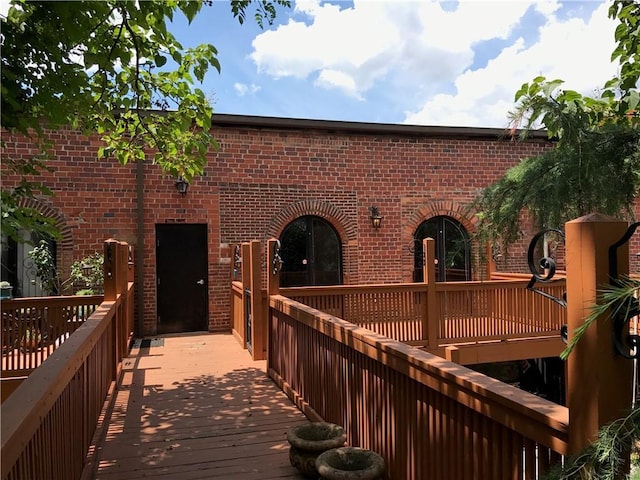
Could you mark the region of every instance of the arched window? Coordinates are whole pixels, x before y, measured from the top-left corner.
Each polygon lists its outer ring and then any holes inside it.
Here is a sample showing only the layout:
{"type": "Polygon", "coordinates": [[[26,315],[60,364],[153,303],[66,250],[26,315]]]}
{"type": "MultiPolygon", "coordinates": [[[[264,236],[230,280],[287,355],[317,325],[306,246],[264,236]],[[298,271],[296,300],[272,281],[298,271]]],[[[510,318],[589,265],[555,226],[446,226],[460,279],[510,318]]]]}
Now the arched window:
{"type": "Polygon", "coordinates": [[[298,218],[286,226],[281,235],[281,256],[284,263],[280,276],[281,286],[333,285],[342,284],[341,243],[338,234],[331,224],[319,217],[313,216],[304,216],[298,218]]]}
{"type": "Polygon", "coordinates": [[[47,244],[51,257],[51,274],[55,273],[57,264],[57,248],[56,241],[38,234],[22,230],[20,233],[22,240],[19,242],[2,235],[2,246],[1,279],[10,283],[13,287],[13,297],[33,297],[55,295],[59,294],[54,283],[46,286],[37,274],[37,269],[29,253],[44,240],[47,244]]]}
{"type": "Polygon", "coordinates": [[[424,281],[422,240],[429,237],[435,239],[435,253],[437,262],[436,269],[436,281],[467,281],[471,279],[470,243],[469,236],[464,227],[456,220],[447,216],[438,216],[422,222],[414,234],[414,281],[419,282],[424,281]]]}

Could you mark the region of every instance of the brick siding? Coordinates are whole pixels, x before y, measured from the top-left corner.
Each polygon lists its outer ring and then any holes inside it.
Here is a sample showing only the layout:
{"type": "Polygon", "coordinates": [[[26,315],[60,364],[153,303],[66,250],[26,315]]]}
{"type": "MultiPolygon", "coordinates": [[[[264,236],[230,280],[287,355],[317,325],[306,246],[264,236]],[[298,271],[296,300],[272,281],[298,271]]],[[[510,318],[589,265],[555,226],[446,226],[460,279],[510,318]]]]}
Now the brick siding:
{"type": "MultiPolygon", "coordinates": [[[[404,283],[412,280],[413,256],[409,250],[415,230],[424,220],[439,215],[454,217],[473,235],[477,218],[467,208],[480,190],[496,180],[521,159],[553,147],[546,138],[538,137],[521,143],[501,138],[501,131],[490,129],[450,129],[423,127],[375,126],[329,122],[267,120],[255,121],[250,117],[214,116],[213,133],[221,148],[211,151],[204,176],[194,179],[185,197],[177,194],[173,180],[148,161],[141,169],[134,165],[120,166],[114,159],[96,159],[99,140],[66,129],[50,133],[55,143],[55,158],[47,163],[55,170],[39,178],[57,193],[54,198],[41,198],[33,205],[53,216],[64,235],[57,252],[63,272],[75,260],[101,249],[104,239],[115,238],[140,248],[139,239],[144,237],[142,273],[143,277],[141,310],[144,318],[137,318],[138,334],[156,333],[155,225],[174,222],[208,224],[209,331],[229,330],[229,298],[230,244],[278,237],[289,222],[302,215],[317,215],[332,223],[342,242],[344,283],[404,283]],[[144,232],[138,232],[137,181],[142,172],[144,187],[144,232]],[[369,217],[372,205],[377,206],[384,217],[381,229],[372,228],[369,217]]],[[[27,140],[5,134],[2,156],[24,158],[38,153],[27,140]]],[[[531,235],[525,235],[509,257],[500,260],[500,268],[509,271],[527,271],[524,251],[531,235]]],[[[18,179],[3,179],[6,188],[18,179]]],[[[475,258],[475,276],[481,271],[475,258]]],[[[640,244],[635,240],[632,249],[640,250],[640,244]]],[[[473,255],[480,256],[477,244],[473,255]]]]}

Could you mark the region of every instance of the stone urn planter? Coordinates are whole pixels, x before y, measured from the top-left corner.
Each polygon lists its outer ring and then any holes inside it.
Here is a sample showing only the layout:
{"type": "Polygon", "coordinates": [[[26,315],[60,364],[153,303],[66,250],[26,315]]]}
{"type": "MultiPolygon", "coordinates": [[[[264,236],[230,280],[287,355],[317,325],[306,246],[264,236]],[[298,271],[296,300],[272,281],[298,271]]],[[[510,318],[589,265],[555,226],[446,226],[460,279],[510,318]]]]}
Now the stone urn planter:
{"type": "Polygon", "coordinates": [[[321,479],[332,480],[376,480],[384,478],[384,471],[385,467],[384,460],[380,455],[370,450],[357,447],[342,447],[327,451],[318,456],[316,460],[316,467],[321,479]]]}
{"type": "Polygon", "coordinates": [[[345,444],[346,439],[346,435],[342,427],[335,424],[324,422],[310,422],[290,428],[287,433],[287,439],[290,445],[289,456],[291,464],[306,477],[311,478],[318,478],[318,473],[316,469],[316,460],[319,455],[329,450],[341,447],[345,444]]]}

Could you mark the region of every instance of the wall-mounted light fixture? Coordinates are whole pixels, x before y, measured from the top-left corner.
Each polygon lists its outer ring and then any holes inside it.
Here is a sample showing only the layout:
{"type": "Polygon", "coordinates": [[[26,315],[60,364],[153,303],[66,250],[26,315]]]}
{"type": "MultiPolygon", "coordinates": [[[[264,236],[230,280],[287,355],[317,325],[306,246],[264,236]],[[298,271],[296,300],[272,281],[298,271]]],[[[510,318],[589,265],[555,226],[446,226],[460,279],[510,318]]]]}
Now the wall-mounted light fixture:
{"type": "Polygon", "coordinates": [[[374,206],[373,206],[369,208],[371,213],[370,216],[371,222],[373,227],[377,229],[380,228],[383,217],[384,216],[381,216],[379,212],[378,207],[374,206]]]}
{"type": "Polygon", "coordinates": [[[176,189],[181,196],[185,196],[187,193],[189,187],[189,183],[181,176],[175,181],[175,185],[176,189]]]}

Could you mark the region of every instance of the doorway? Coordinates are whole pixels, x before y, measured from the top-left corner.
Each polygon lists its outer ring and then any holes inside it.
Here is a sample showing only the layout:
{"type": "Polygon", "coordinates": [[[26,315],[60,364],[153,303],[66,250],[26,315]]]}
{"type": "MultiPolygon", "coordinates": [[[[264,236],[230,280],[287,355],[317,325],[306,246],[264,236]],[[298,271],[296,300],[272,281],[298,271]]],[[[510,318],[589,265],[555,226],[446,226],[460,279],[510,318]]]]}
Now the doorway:
{"type": "Polygon", "coordinates": [[[429,237],[435,239],[435,253],[437,262],[436,269],[436,281],[442,282],[461,281],[471,281],[470,241],[468,233],[461,223],[453,218],[446,216],[437,216],[421,223],[414,235],[414,282],[424,282],[424,273],[423,268],[424,256],[422,240],[429,237]]]}
{"type": "Polygon", "coordinates": [[[156,274],[157,296],[157,333],[162,334],[208,330],[208,269],[207,224],[156,224],[156,274]]]}
{"type": "Polygon", "coordinates": [[[286,226],[281,235],[281,256],[284,263],[280,276],[280,286],[285,287],[320,285],[338,285],[342,283],[341,244],[338,234],[331,224],[322,218],[314,216],[304,216],[298,218],[286,226]]]}

